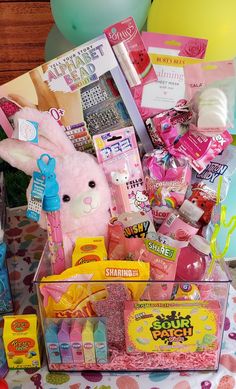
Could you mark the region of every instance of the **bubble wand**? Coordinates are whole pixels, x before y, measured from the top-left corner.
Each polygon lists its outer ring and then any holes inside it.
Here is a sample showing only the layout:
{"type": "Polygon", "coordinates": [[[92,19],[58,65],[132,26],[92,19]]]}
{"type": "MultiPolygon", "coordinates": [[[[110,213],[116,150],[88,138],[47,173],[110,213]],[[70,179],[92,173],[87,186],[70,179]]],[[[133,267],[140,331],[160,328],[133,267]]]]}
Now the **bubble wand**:
{"type": "Polygon", "coordinates": [[[52,269],[54,274],[59,274],[65,270],[65,257],[63,245],[63,240],[60,217],[60,206],[59,187],[58,183],[56,179],[55,169],[56,163],[55,159],[51,157],[47,154],[42,154],[38,160],[37,159],[37,164],[41,173],[45,176],[45,190],[43,200],[43,204],[42,209],[46,212],[47,224],[47,228],[49,247],[51,258],[52,269]]]}

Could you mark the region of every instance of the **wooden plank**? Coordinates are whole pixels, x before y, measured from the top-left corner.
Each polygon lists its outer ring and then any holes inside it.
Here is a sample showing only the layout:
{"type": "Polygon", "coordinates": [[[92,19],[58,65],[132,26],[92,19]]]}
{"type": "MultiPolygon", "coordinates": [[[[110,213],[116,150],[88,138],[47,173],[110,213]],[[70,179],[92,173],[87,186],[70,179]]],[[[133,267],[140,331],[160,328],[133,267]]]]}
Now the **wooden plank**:
{"type": "Polygon", "coordinates": [[[35,67],[44,62],[44,47],[47,35],[53,23],[53,18],[51,14],[50,4],[47,2],[38,2],[40,1],[30,2],[25,1],[23,2],[0,2],[0,23],[1,27],[0,40],[0,77],[1,79],[10,77],[21,74],[35,67]]]}
{"type": "Polygon", "coordinates": [[[28,71],[28,69],[24,69],[26,70],[20,70],[4,71],[0,71],[0,85],[1,85],[19,76],[28,71]]]}
{"type": "MultiPolygon", "coordinates": [[[[36,0],[17,0],[17,2],[31,2],[29,3],[39,2],[36,0]]],[[[9,3],[16,2],[16,0],[1,0],[0,2],[3,3],[9,3]]],[[[50,0],[40,0],[40,2],[50,2],[50,0]]]]}

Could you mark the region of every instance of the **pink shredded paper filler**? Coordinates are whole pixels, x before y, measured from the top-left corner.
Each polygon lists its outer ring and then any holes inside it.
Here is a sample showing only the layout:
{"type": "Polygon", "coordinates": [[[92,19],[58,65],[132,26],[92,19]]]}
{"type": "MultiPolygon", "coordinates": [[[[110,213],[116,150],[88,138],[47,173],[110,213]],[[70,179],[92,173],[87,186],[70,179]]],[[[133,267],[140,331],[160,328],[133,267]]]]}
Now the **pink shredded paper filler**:
{"type": "Polygon", "coordinates": [[[65,370],[63,371],[75,370],[79,371],[86,370],[95,370],[100,371],[111,370],[120,371],[125,370],[129,371],[166,370],[214,370],[217,368],[218,356],[218,351],[212,351],[184,353],[173,352],[169,353],[143,353],[127,354],[123,351],[112,349],[110,353],[109,363],[97,365],[98,364],[84,364],[80,365],[64,364],[49,364],[50,370],[65,370]]]}

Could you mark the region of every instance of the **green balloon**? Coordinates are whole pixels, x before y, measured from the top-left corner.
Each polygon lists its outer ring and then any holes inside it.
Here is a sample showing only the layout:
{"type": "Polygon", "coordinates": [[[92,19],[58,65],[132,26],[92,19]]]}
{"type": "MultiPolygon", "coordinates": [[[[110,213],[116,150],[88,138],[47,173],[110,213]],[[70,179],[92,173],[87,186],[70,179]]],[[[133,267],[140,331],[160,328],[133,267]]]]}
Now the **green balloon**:
{"type": "Polygon", "coordinates": [[[107,27],[132,15],[135,20],[139,30],[141,30],[146,20],[151,2],[151,0],[51,0],[51,9],[57,26],[62,33],[68,40],[77,45],[81,44],[103,33],[103,30],[107,27]]]}
{"type": "Polygon", "coordinates": [[[59,30],[55,24],[54,24],[49,33],[46,40],[44,52],[45,61],[48,61],[72,49],[76,46],[70,42],[66,39],[64,37],[59,30]]]}

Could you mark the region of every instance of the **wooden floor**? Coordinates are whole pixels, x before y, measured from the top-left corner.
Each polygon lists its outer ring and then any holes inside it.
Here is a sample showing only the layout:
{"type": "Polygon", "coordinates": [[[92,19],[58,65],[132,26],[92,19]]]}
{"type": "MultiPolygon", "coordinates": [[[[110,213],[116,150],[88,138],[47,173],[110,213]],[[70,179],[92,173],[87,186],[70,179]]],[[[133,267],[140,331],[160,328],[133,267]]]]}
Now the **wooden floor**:
{"type": "Polygon", "coordinates": [[[50,4],[49,0],[41,1],[14,1],[0,0],[0,81],[0,85],[14,78],[44,62],[44,47],[47,35],[53,23],[53,18],[51,14],[50,4]]]}

